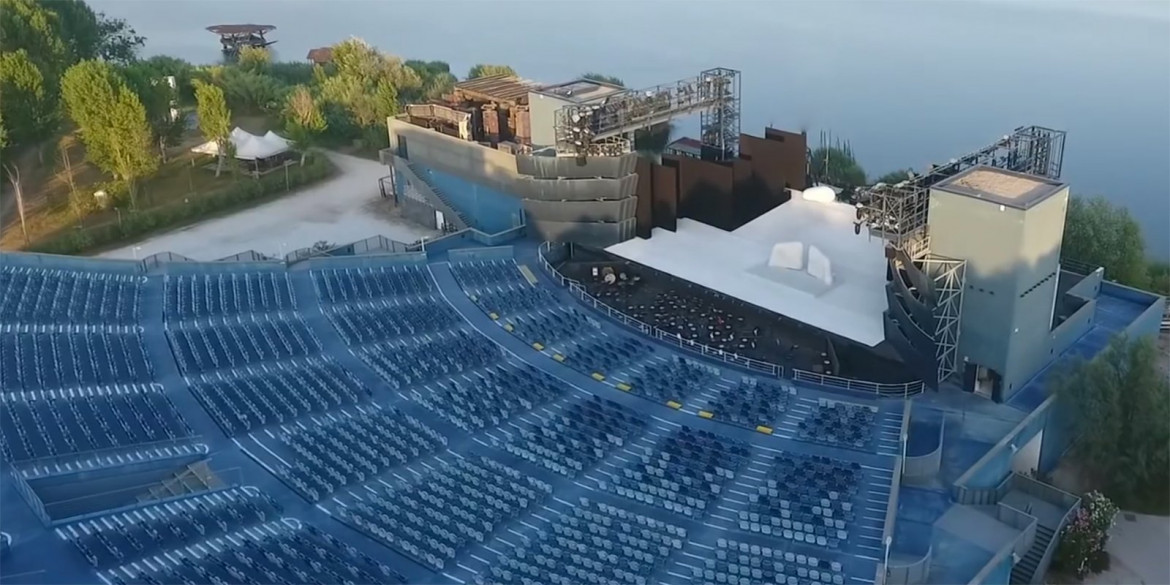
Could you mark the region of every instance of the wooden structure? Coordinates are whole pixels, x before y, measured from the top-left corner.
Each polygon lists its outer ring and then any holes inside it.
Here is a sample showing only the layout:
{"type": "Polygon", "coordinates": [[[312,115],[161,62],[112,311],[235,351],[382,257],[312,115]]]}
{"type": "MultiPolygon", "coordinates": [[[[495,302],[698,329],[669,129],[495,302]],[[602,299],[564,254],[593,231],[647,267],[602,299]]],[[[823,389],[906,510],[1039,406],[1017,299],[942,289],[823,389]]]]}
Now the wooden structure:
{"type": "Polygon", "coordinates": [[[528,94],[536,85],[513,75],[497,75],[477,78],[456,83],[452,91],[437,103],[407,108],[413,123],[433,128],[463,139],[486,143],[494,147],[504,144],[527,145],[531,143],[531,133],[529,119],[528,94]]]}
{"type": "Polygon", "coordinates": [[[315,65],[325,65],[331,63],[333,60],[333,51],[332,47],[320,47],[309,50],[306,58],[315,65]]]}
{"type": "Polygon", "coordinates": [[[277,28],[273,25],[241,24],[223,24],[206,27],[208,31],[220,36],[222,50],[225,54],[232,55],[238,54],[241,48],[246,47],[264,48],[276,42],[275,40],[267,40],[265,35],[277,28]]]}

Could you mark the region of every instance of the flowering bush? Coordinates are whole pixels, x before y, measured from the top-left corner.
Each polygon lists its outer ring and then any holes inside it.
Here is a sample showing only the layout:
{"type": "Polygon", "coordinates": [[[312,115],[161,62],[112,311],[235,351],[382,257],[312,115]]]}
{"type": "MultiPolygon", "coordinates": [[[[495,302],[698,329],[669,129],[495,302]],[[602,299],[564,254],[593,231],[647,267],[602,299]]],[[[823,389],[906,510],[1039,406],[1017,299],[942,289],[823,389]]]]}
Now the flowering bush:
{"type": "Polygon", "coordinates": [[[1085,495],[1077,512],[1061,532],[1060,543],[1056,552],[1055,563],[1060,570],[1075,574],[1080,579],[1092,572],[1098,572],[1107,565],[1105,547],[1118,510],[1117,506],[1099,492],[1094,491],[1085,495]]]}

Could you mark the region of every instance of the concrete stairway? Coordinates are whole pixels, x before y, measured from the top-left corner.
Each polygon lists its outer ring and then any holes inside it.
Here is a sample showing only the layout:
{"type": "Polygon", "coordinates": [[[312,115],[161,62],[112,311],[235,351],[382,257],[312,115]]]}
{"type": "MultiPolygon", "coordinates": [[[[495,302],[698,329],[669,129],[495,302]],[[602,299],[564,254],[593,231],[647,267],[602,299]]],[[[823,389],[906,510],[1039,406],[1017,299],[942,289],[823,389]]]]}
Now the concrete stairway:
{"type": "Polygon", "coordinates": [[[1013,566],[1010,582],[1013,585],[1026,585],[1038,582],[1036,572],[1037,567],[1045,553],[1048,546],[1054,537],[1054,532],[1051,528],[1037,524],[1034,544],[1020,561],[1013,566]]]}

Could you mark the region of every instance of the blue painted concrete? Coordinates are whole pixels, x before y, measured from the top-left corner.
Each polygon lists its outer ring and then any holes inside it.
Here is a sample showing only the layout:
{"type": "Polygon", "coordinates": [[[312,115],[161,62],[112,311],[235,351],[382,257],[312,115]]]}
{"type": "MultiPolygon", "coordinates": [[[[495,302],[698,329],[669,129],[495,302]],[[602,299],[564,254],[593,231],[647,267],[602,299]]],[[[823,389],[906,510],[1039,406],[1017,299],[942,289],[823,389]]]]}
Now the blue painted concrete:
{"type": "Polygon", "coordinates": [[[431,169],[420,167],[420,171],[426,173],[429,179],[447,198],[450,204],[464,215],[474,228],[490,234],[498,233],[512,228],[521,223],[522,210],[519,198],[495,190],[477,183],[465,180],[456,176],[431,169]]]}

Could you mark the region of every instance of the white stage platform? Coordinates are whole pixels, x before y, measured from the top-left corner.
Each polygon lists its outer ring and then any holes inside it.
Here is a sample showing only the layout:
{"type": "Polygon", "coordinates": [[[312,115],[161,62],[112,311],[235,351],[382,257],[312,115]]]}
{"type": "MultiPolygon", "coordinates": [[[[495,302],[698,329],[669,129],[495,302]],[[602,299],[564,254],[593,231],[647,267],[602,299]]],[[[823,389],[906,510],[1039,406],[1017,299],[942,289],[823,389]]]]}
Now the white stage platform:
{"type": "Polygon", "coordinates": [[[796,191],[791,200],[730,233],[693,220],[680,219],[676,233],[656,227],[650,239],[635,238],[606,248],[614,254],[871,347],[884,341],[883,313],[888,306],[884,292],[886,268],[883,240],[863,232],[859,235],[854,234],[855,207],[847,204],[806,200],[796,191]]]}

